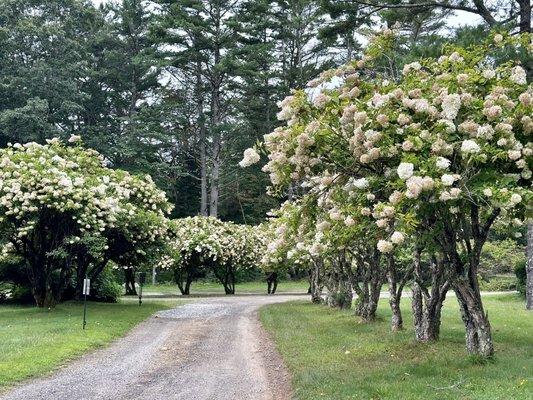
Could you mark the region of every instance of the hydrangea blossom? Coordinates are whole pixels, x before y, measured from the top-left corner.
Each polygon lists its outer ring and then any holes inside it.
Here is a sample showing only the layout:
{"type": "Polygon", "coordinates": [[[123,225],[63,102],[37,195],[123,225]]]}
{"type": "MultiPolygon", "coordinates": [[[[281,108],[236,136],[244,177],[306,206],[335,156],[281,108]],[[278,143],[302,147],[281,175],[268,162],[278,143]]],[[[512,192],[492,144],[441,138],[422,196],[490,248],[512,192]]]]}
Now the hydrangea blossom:
{"type": "Polygon", "coordinates": [[[249,148],[244,151],[244,156],[243,160],[240,161],[239,164],[242,167],[247,167],[259,162],[260,158],[260,155],[253,148],[249,148]]]}
{"type": "Polygon", "coordinates": [[[414,165],[411,163],[404,163],[406,162],[402,163],[398,166],[397,171],[399,178],[405,180],[409,179],[413,174],[414,169],[414,165]]]}

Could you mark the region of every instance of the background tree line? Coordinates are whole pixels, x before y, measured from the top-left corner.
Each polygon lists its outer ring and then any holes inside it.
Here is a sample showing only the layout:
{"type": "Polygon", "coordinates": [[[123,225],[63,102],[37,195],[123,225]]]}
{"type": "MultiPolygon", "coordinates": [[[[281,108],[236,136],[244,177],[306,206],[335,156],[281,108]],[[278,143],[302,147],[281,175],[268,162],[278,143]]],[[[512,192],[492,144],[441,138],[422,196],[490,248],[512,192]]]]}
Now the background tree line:
{"type": "MultiPolygon", "coordinates": [[[[444,28],[454,2],[432,3],[417,1],[376,6],[370,1],[321,1],[309,0],[281,1],[121,0],[96,6],[89,0],[0,0],[0,146],[5,147],[8,142],[43,142],[48,138],[81,134],[86,144],[102,153],[112,167],[151,174],[175,206],[174,217],[202,214],[240,222],[258,222],[277,202],[265,195],[266,178],[257,167],[243,170],[237,166],[243,150],[277,126],[277,103],[293,90],[300,88],[325,70],[344,63],[358,53],[370,24],[402,26],[404,46],[394,62],[399,65],[410,58],[435,53],[445,41],[472,42],[486,27],[455,29],[451,34],[444,28]]],[[[484,25],[505,24],[525,30],[524,2],[508,2],[503,18],[497,4],[486,8],[484,25]]],[[[466,9],[462,1],[455,9],[466,9]]]]}

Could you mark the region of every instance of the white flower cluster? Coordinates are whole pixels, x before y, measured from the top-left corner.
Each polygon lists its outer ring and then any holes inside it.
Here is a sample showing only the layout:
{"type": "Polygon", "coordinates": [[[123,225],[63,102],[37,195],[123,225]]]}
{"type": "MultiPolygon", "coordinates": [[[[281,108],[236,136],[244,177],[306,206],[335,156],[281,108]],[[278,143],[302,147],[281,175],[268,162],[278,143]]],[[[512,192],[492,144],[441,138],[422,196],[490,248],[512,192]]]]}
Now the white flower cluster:
{"type": "MultiPolygon", "coordinates": [[[[98,236],[110,229],[120,229],[126,237],[130,232],[132,241],[141,243],[158,239],[166,234],[166,215],[171,208],[164,193],[157,188],[149,177],[141,178],[119,170],[112,170],[104,166],[103,159],[96,151],[76,146],[72,147],[66,146],[57,139],[51,139],[45,146],[34,143],[14,144],[0,151],[0,209],[1,219],[8,228],[13,241],[30,235],[44,212],[62,215],[76,224],[78,237],[86,233],[98,236]]],[[[76,143],[81,139],[73,136],[69,142],[76,143]]]]}
{"type": "Polygon", "coordinates": [[[252,165],[258,162],[259,162],[260,158],[259,154],[253,148],[249,148],[244,151],[244,155],[243,159],[239,162],[239,165],[244,168],[252,165]]]}

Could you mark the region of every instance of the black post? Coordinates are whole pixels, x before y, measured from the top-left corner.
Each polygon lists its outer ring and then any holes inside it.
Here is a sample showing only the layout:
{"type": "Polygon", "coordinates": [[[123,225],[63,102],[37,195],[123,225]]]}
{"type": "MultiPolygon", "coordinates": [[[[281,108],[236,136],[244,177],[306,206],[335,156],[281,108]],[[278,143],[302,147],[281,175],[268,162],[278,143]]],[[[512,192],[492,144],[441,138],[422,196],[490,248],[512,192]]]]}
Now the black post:
{"type": "Polygon", "coordinates": [[[144,272],[140,272],[139,274],[138,272],[139,290],[139,306],[143,305],[142,304],[142,295],[143,285],[145,282],[146,277],[146,273],[144,272]]]}
{"type": "Polygon", "coordinates": [[[83,320],[83,324],[82,329],[83,327],[84,331],[87,323],[86,317],[87,313],[87,296],[89,293],[90,288],[90,284],[88,279],[86,275],[85,278],[83,282],[83,287],[84,303],[83,320]]]}
{"type": "Polygon", "coordinates": [[[84,305],[83,322],[83,329],[85,329],[87,323],[86,320],[87,302],[87,295],[85,292],[84,297],[84,305]]]}

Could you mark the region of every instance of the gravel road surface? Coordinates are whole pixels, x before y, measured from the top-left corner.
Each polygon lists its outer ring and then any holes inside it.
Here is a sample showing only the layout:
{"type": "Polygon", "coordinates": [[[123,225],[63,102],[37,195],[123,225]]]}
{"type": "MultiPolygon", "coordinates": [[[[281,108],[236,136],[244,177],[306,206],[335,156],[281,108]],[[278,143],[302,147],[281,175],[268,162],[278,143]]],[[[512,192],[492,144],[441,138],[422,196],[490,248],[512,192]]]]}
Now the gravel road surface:
{"type": "Polygon", "coordinates": [[[82,357],[50,376],[27,382],[0,396],[0,400],[133,400],[215,399],[248,400],[283,400],[291,398],[291,392],[289,376],[280,358],[257,320],[257,310],[261,305],[303,298],[299,296],[276,295],[272,296],[215,297],[198,300],[173,309],[160,312],[108,347],[82,357]]]}

